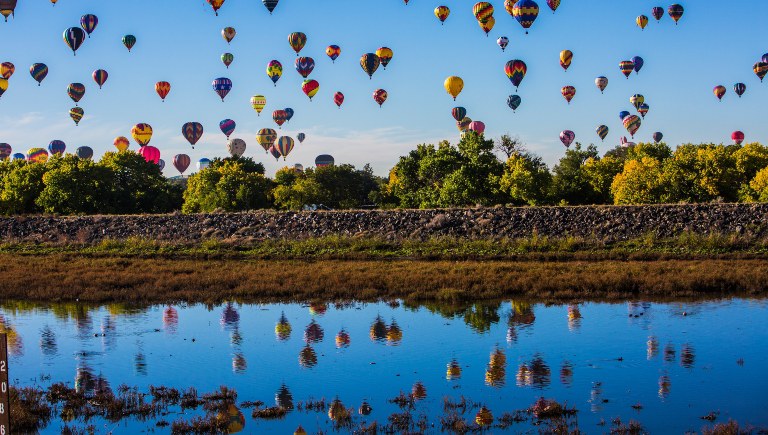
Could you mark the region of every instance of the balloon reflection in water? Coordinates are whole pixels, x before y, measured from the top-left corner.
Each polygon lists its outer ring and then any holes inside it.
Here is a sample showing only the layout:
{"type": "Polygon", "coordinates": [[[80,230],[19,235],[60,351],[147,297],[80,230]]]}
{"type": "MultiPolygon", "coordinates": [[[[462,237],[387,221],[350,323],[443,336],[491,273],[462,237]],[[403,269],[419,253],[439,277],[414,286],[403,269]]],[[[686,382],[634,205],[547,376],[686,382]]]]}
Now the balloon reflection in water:
{"type": "Polygon", "coordinates": [[[336,336],[335,339],[337,349],[338,348],[345,348],[349,347],[351,341],[350,336],[346,331],[347,330],[342,329],[336,336]]]}
{"type": "Polygon", "coordinates": [[[516,325],[525,328],[533,325],[535,321],[535,316],[532,305],[526,302],[516,301],[511,301],[512,308],[512,312],[508,321],[509,326],[516,325]]]}
{"type": "Polygon", "coordinates": [[[23,356],[23,342],[21,337],[18,333],[13,327],[5,318],[1,313],[0,315],[0,333],[7,335],[7,341],[9,354],[12,356],[23,356]]]}
{"type": "Polygon", "coordinates": [[[692,369],[694,365],[695,361],[695,349],[689,344],[687,343],[682,345],[681,351],[680,362],[681,366],[688,369],[692,369]]]}
{"type": "Polygon", "coordinates": [[[659,353],[659,344],[658,339],[654,336],[649,336],[647,343],[647,360],[650,360],[656,357],[659,353]]]}
{"type": "Polygon", "coordinates": [[[147,368],[147,364],[145,355],[140,351],[134,356],[134,368],[137,375],[144,376],[148,374],[147,368]]]}
{"type": "Polygon", "coordinates": [[[108,381],[102,375],[95,376],[89,367],[85,366],[81,366],[76,369],[75,385],[75,389],[78,393],[82,393],[87,398],[91,398],[98,395],[111,394],[111,389],[108,381]]]}
{"type": "Polygon", "coordinates": [[[518,387],[528,386],[536,388],[544,388],[550,384],[551,376],[551,370],[540,355],[536,355],[530,362],[521,364],[518,369],[516,378],[518,387]]]}
{"type": "Polygon", "coordinates": [[[240,317],[238,311],[234,307],[231,302],[228,302],[223,311],[221,320],[221,324],[225,329],[232,328],[236,327],[239,322],[240,317]]]}
{"type": "Polygon", "coordinates": [[[174,334],[177,332],[178,322],[178,311],[171,306],[168,306],[163,313],[163,325],[167,332],[174,334]]]}
{"type": "Polygon", "coordinates": [[[311,303],[309,309],[310,314],[313,315],[322,316],[326,313],[328,308],[327,304],[323,303],[311,303]]]}
{"type": "Polygon", "coordinates": [[[664,352],[664,361],[667,362],[674,362],[676,358],[676,352],[673,344],[672,343],[668,343],[665,347],[664,352]]]}
{"type": "Polygon", "coordinates": [[[601,397],[602,393],[602,382],[594,382],[592,388],[590,392],[590,397],[589,401],[591,405],[591,412],[599,412],[602,408],[602,404],[603,402],[601,397]]]}
{"type": "Polygon", "coordinates": [[[560,371],[560,379],[562,384],[567,386],[571,386],[573,381],[573,365],[567,361],[563,361],[560,371]]]}
{"type": "Polygon", "coordinates": [[[579,309],[578,305],[570,304],[568,307],[568,329],[572,332],[580,328],[582,316],[579,309]]]}
{"type": "Polygon", "coordinates": [[[402,339],[403,335],[402,331],[399,327],[394,319],[393,319],[392,323],[388,326],[386,336],[387,344],[392,345],[398,345],[402,339]]]}
{"type": "Polygon", "coordinates": [[[310,368],[314,367],[317,363],[317,355],[315,351],[307,344],[299,353],[299,362],[302,367],[306,368],[310,368]]]}
{"type": "Polygon", "coordinates": [[[234,353],[232,360],[232,365],[233,373],[240,374],[244,373],[247,369],[247,361],[242,353],[234,353]]]}
{"type": "Polygon", "coordinates": [[[506,371],[506,355],[501,349],[497,348],[491,352],[490,361],[487,367],[485,375],[485,383],[490,386],[495,387],[501,387],[505,385],[506,371]]]}
{"type": "Polygon", "coordinates": [[[480,410],[476,413],[475,422],[480,426],[487,426],[492,424],[494,420],[493,416],[490,410],[489,410],[483,405],[480,410]]]}
{"type": "Polygon", "coordinates": [[[446,380],[450,381],[452,380],[461,379],[461,368],[457,360],[453,359],[447,366],[446,375],[446,380]]]}
{"type": "Polygon", "coordinates": [[[294,435],[307,435],[307,433],[301,425],[299,425],[297,429],[294,431],[294,435]]]}
{"type": "Polygon", "coordinates": [[[283,312],[275,327],[275,333],[277,340],[284,341],[289,339],[292,331],[292,328],[287,318],[283,312]]]}
{"type": "Polygon", "coordinates": [[[329,407],[328,416],[332,421],[337,422],[343,420],[347,420],[351,417],[352,409],[347,409],[343,404],[340,399],[335,398],[329,407]]]}
{"type": "Polygon", "coordinates": [[[216,417],[218,421],[227,424],[227,433],[232,434],[240,432],[243,430],[246,423],[243,413],[233,404],[229,404],[226,412],[220,412],[216,417]]]}
{"type": "Polygon", "coordinates": [[[665,374],[659,377],[658,384],[659,387],[658,392],[658,396],[663,400],[669,396],[671,388],[671,378],[665,374]]]}
{"type": "Polygon", "coordinates": [[[369,331],[370,336],[371,340],[379,342],[384,342],[387,337],[387,326],[381,317],[382,316],[377,316],[375,320],[372,324],[369,331]]]}
{"type": "Polygon", "coordinates": [[[427,396],[427,392],[426,388],[421,381],[418,381],[413,385],[411,393],[412,397],[416,400],[422,400],[426,398],[427,396]]]}
{"type": "Polygon", "coordinates": [[[363,401],[361,405],[358,410],[358,414],[366,416],[372,414],[372,408],[370,404],[366,401],[363,401]]]}
{"type": "Polygon", "coordinates": [[[306,327],[304,334],[304,340],[307,344],[318,343],[322,341],[324,337],[324,332],[321,326],[312,320],[310,324],[306,327]]]}
{"type": "Polygon", "coordinates": [[[293,399],[292,393],[290,391],[287,386],[283,383],[280,387],[275,394],[275,401],[277,406],[283,409],[290,410],[294,408],[293,399]]]}
{"type": "Polygon", "coordinates": [[[47,325],[45,325],[41,331],[40,345],[41,351],[45,356],[54,356],[58,354],[58,349],[55,332],[47,325]]]}

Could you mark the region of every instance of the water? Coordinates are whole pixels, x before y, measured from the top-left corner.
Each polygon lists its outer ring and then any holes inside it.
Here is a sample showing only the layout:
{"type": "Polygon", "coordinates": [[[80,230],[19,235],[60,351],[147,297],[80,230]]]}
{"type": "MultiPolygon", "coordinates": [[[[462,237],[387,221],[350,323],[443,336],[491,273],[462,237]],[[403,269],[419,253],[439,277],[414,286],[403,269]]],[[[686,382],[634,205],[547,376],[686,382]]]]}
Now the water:
{"type": "MultiPolygon", "coordinates": [[[[10,375],[16,385],[45,387],[60,381],[86,389],[105,384],[115,389],[123,383],[147,391],[151,384],[185,389],[194,385],[202,394],[226,385],[238,391],[238,403],[261,400],[268,406],[292,404],[293,409],[281,420],[254,419],[246,408],[244,433],[292,433],[300,423],[309,433],[334,430],[326,407],[318,412],[298,411],[299,404],[310,399],[340,399],[346,407],[357,409],[364,400],[373,408],[369,416],[354,413],[353,424],[376,421],[382,426],[400,407],[388,401],[403,392],[425,397],[415,402],[414,419],[427,418],[429,433],[440,432],[444,397],[484,404],[496,417],[529,407],[542,396],[578,409],[574,422],[585,433],[608,433],[614,418],[639,421],[651,433],[685,433],[713,424],[700,418],[714,411],[719,422],[735,419],[741,424],[768,428],[768,327],[768,300],[730,300],[713,302],[546,305],[512,301],[464,306],[405,306],[398,303],[355,303],[329,306],[289,304],[152,307],[132,310],[121,306],[3,304],[0,327],[10,334],[10,375]]],[[[170,428],[155,428],[157,420],[110,423],[94,418],[97,433],[135,433],[142,431],[170,432],[170,428]]],[[[183,413],[173,407],[165,422],[203,414],[202,409],[183,413]]],[[[529,421],[514,424],[506,430],[515,432],[541,429],[529,421]]],[[[59,433],[64,423],[54,418],[42,433],[59,433]]],[[[463,415],[468,422],[474,422],[478,407],[463,415]]]]}

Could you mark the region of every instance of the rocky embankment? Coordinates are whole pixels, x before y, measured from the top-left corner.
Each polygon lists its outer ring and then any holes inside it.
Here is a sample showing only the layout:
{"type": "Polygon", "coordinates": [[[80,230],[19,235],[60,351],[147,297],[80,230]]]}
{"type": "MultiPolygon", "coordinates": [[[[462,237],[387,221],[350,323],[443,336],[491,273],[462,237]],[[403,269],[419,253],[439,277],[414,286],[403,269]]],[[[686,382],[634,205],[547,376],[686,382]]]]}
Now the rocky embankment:
{"type": "Polygon", "coordinates": [[[59,217],[46,216],[0,217],[0,237],[3,242],[64,242],[95,243],[105,239],[125,239],[135,237],[168,241],[197,241],[210,238],[250,241],[269,239],[298,239],[330,235],[351,236],[375,236],[390,239],[416,238],[421,239],[437,236],[449,236],[473,239],[494,238],[523,238],[531,235],[593,237],[609,240],[619,240],[639,237],[654,232],[660,237],[670,237],[687,231],[699,234],[750,234],[760,237],[768,237],[768,204],[703,204],[697,205],[623,206],[559,207],[510,207],[428,210],[293,212],[258,211],[243,213],[182,214],[156,215],[59,217]]]}

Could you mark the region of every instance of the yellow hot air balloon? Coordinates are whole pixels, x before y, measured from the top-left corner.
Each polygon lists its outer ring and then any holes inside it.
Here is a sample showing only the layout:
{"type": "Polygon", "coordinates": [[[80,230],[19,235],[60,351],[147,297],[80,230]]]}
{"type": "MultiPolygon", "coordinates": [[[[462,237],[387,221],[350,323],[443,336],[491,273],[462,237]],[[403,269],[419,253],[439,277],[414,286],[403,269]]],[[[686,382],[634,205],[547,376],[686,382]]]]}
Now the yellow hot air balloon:
{"type": "Polygon", "coordinates": [[[262,95],[256,95],[251,98],[251,104],[254,110],[260,115],[261,111],[262,111],[266,104],[266,98],[262,95]]]}
{"type": "Polygon", "coordinates": [[[119,152],[122,152],[128,149],[130,144],[129,140],[125,137],[124,136],[120,136],[116,138],[115,138],[113,142],[114,146],[117,148],[119,152]]]}
{"type": "Polygon", "coordinates": [[[487,37],[493,28],[495,24],[495,19],[494,17],[490,17],[485,21],[478,21],[478,23],[483,30],[486,34],[487,37]]]}
{"type": "Polygon", "coordinates": [[[463,90],[464,84],[463,80],[457,76],[450,76],[445,80],[444,85],[446,92],[452,96],[455,101],[456,98],[461,92],[463,90]]]}
{"type": "Polygon", "coordinates": [[[131,133],[134,139],[141,147],[146,146],[150,142],[153,132],[152,128],[149,124],[141,123],[136,125],[132,128],[131,133]]]}
{"type": "Polygon", "coordinates": [[[8,88],[8,80],[4,78],[0,78],[0,97],[8,88]]]}
{"type": "Polygon", "coordinates": [[[440,20],[441,24],[447,19],[450,13],[450,9],[446,6],[439,6],[435,8],[434,13],[436,17],[440,20]]]}
{"type": "Polygon", "coordinates": [[[648,17],[644,15],[641,15],[636,18],[636,22],[639,27],[640,27],[642,31],[647,25],[649,21],[648,17]]]}
{"type": "Polygon", "coordinates": [[[379,57],[380,63],[385,70],[387,66],[391,60],[393,56],[393,52],[390,48],[386,47],[382,47],[377,50],[375,54],[379,57]]]}

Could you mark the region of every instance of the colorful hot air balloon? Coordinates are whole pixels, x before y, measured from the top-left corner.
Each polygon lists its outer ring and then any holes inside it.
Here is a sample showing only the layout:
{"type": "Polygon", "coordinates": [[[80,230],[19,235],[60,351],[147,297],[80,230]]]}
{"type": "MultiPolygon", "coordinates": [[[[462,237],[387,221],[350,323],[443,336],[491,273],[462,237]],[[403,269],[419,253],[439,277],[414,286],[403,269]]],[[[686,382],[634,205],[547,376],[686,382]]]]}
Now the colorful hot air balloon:
{"type": "Polygon", "coordinates": [[[554,13],[560,5],[561,1],[562,0],[546,0],[547,4],[553,12],[554,13]]]}
{"type": "Polygon", "coordinates": [[[275,110],[273,113],[273,119],[276,124],[281,128],[281,127],[286,121],[287,117],[287,113],[283,110],[275,110]]]}
{"type": "Polygon", "coordinates": [[[35,163],[45,163],[48,159],[48,153],[45,149],[41,148],[32,148],[27,151],[26,159],[28,162],[35,163]]]}
{"type": "Polygon", "coordinates": [[[762,57],[761,59],[763,61],[761,62],[768,63],[768,53],[765,53],[762,57]]]}
{"type": "Polygon", "coordinates": [[[231,53],[226,52],[228,53],[223,53],[221,56],[222,63],[228,68],[234,60],[234,55],[231,53]]]}
{"type": "Polygon", "coordinates": [[[757,62],[754,66],[753,69],[755,73],[759,78],[762,83],[764,77],[768,74],[768,62],[764,61],[759,61],[761,62],[757,62]]]}
{"type": "Polygon", "coordinates": [[[100,90],[102,87],[106,82],[108,78],[108,72],[102,69],[98,69],[93,72],[92,75],[93,80],[98,84],[100,90]]]}
{"type": "Polygon", "coordinates": [[[215,79],[212,83],[213,90],[217,93],[223,102],[225,97],[231,91],[232,87],[232,81],[227,78],[222,77],[215,79]]]}
{"type": "Polygon", "coordinates": [[[121,152],[126,151],[129,147],[130,144],[129,139],[123,136],[119,136],[114,139],[113,144],[118,151],[119,152],[121,152]]]}
{"type": "Polygon", "coordinates": [[[205,169],[209,168],[211,164],[211,160],[207,158],[203,158],[199,159],[196,165],[199,171],[205,170],[205,169]]]}
{"type": "Polygon", "coordinates": [[[456,76],[449,76],[444,82],[444,87],[447,93],[451,95],[455,101],[457,96],[460,94],[463,89],[464,85],[463,81],[460,77],[456,76]]]}
{"type": "Polygon", "coordinates": [[[63,155],[66,149],[66,145],[63,141],[59,140],[54,140],[49,143],[48,149],[51,155],[63,155]]]}
{"type": "Polygon", "coordinates": [[[336,105],[340,108],[344,101],[344,94],[340,92],[336,92],[334,95],[334,101],[336,105]]]}
{"type": "Polygon", "coordinates": [[[85,160],[89,160],[93,158],[94,152],[92,148],[87,146],[80,146],[82,147],[78,147],[75,151],[75,155],[79,158],[85,160]]]}
{"type": "Polygon", "coordinates": [[[522,100],[520,96],[516,95],[510,95],[507,99],[507,104],[513,111],[514,112],[521,104],[522,100]]]}
{"type": "Polygon", "coordinates": [[[632,137],[634,137],[634,135],[639,129],[641,125],[641,118],[636,115],[629,115],[623,119],[623,124],[632,137]]]}
{"type": "Polygon", "coordinates": [[[286,122],[290,122],[290,121],[294,115],[295,111],[291,108],[285,108],[284,110],[286,113],[286,122]]]}
{"type": "Polygon", "coordinates": [[[619,119],[623,121],[626,117],[630,115],[630,112],[626,111],[623,111],[619,113],[619,119]]]}
{"type": "Polygon", "coordinates": [[[566,71],[567,71],[570,66],[572,62],[573,57],[573,53],[569,50],[563,50],[560,54],[560,64],[562,68],[566,71]]]}
{"type": "Polygon", "coordinates": [[[319,90],[319,83],[315,80],[304,80],[301,87],[303,92],[309,97],[310,101],[316,95],[319,90]]]}
{"type": "Polygon", "coordinates": [[[564,146],[567,148],[570,146],[575,139],[575,133],[569,130],[565,130],[560,133],[560,139],[564,146]]]}
{"type": "Polygon", "coordinates": [[[125,35],[122,39],[124,46],[128,49],[129,53],[137,41],[137,38],[133,35],[127,34],[129,35],[125,35]]]}
{"type": "Polygon", "coordinates": [[[565,86],[561,89],[561,93],[568,103],[569,105],[571,100],[572,100],[576,93],[576,91],[575,87],[571,86],[565,86]]]}
{"type": "Polygon", "coordinates": [[[652,14],[655,19],[656,19],[658,23],[664,15],[664,9],[661,7],[654,7],[652,10],[652,14]]]}
{"type": "Polygon", "coordinates": [[[636,18],[636,23],[643,31],[645,27],[646,27],[649,21],[648,17],[644,15],[641,15],[636,18]]]}
{"type": "Polygon", "coordinates": [[[70,98],[77,104],[81,99],[84,95],[86,90],[85,86],[81,83],[70,83],[67,88],[67,93],[70,98]]]}
{"type": "Polygon", "coordinates": [[[71,108],[69,112],[70,116],[78,127],[79,123],[84,115],[84,110],[80,107],[73,107],[75,108],[71,108]]]}
{"type": "Polygon", "coordinates": [[[329,45],[326,49],[326,53],[328,57],[332,60],[332,63],[335,63],[335,61],[339,56],[341,52],[340,46],[336,45],[329,45]]]}
{"type": "Polygon", "coordinates": [[[323,154],[322,155],[318,155],[315,160],[315,166],[319,168],[324,167],[333,166],[335,162],[335,160],[332,155],[323,154]]]}
{"type": "Polygon", "coordinates": [[[469,125],[467,129],[475,132],[478,134],[483,134],[485,130],[485,125],[483,122],[479,121],[472,121],[469,125]]]}
{"type": "Polygon", "coordinates": [[[478,22],[479,25],[486,35],[487,37],[495,25],[495,21],[496,22],[494,17],[490,17],[487,21],[483,22],[478,22]]]}
{"type": "Polygon", "coordinates": [[[727,90],[725,86],[720,85],[713,87],[713,92],[716,97],[721,101],[724,95],[726,94],[727,90]]]}
{"type": "Polygon", "coordinates": [[[668,12],[669,16],[674,20],[676,25],[681,17],[683,16],[684,10],[683,6],[682,6],[678,4],[674,4],[670,6],[669,5],[668,12]]]}
{"type": "Polygon", "coordinates": [[[298,57],[295,61],[295,67],[297,71],[302,77],[306,79],[310,75],[313,70],[315,66],[314,60],[310,57],[298,57]]]}
{"type": "Polygon", "coordinates": [[[463,132],[467,130],[472,121],[472,119],[468,117],[465,117],[461,120],[457,122],[457,127],[459,131],[463,132]]]}
{"type": "Polygon", "coordinates": [[[146,161],[151,163],[158,164],[160,159],[160,151],[156,147],[147,145],[142,147],[137,151],[146,161]]]}
{"type": "Polygon", "coordinates": [[[503,50],[501,51],[505,51],[505,49],[508,45],[509,43],[509,39],[505,36],[503,36],[497,39],[497,45],[503,50]]]}
{"type": "Polygon", "coordinates": [[[276,87],[277,81],[281,78],[283,69],[282,64],[276,60],[272,60],[268,63],[266,71],[268,76],[273,82],[276,87]]]}
{"type": "Polygon", "coordinates": [[[203,132],[203,127],[200,123],[196,122],[188,122],[182,125],[182,134],[192,147],[194,150],[194,146],[199,140],[202,136],[203,132]]]}
{"type": "Polygon", "coordinates": [[[636,94],[629,98],[630,103],[637,109],[645,102],[644,96],[640,94],[636,94]]]}
{"type": "Polygon", "coordinates": [[[285,160],[294,147],[294,141],[291,137],[285,136],[281,136],[278,140],[275,147],[279,152],[281,156],[283,156],[284,160],[285,160]]]}
{"type": "Polygon", "coordinates": [[[435,8],[434,13],[441,23],[442,24],[443,24],[450,14],[450,9],[446,6],[441,5],[435,8]]]}
{"type": "Polygon", "coordinates": [[[91,33],[94,31],[98,24],[98,19],[95,15],[91,14],[86,14],[81,17],[80,24],[83,30],[87,33],[88,37],[90,37],[91,33]]]}
{"type": "Polygon", "coordinates": [[[221,7],[225,1],[226,0],[206,0],[211,6],[214,11],[216,16],[218,16],[218,11],[221,7]]]}
{"type": "Polygon", "coordinates": [[[466,118],[467,110],[463,107],[458,106],[460,107],[454,107],[452,110],[452,115],[454,119],[458,122],[462,120],[465,116],[466,118]]]}
{"type": "Polygon", "coordinates": [[[160,171],[162,172],[166,164],[164,160],[163,159],[159,159],[157,165],[158,166],[160,171]]]}
{"type": "Polygon", "coordinates": [[[15,71],[15,66],[13,63],[9,62],[3,62],[0,66],[0,75],[2,78],[9,79],[11,78],[15,71]]]}
{"type": "Polygon", "coordinates": [[[295,51],[298,57],[299,53],[306,44],[307,38],[305,34],[301,32],[294,32],[288,35],[288,41],[290,45],[295,51]]]}
{"type": "Polygon", "coordinates": [[[252,97],[250,101],[253,109],[257,112],[257,116],[260,116],[260,114],[263,109],[266,105],[266,98],[262,95],[256,95],[252,97]]]}
{"type": "Polygon", "coordinates": [[[188,168],[191,162],[191,158],[185,154],[176,154],[173,159],[173,165],[182,175],[188,168]]]}
{"type": "Polygon", "coordinates": [[[527,72],[527,65],[521,60],[515,59],[507,62],[505,66],[505,72],[507,76],[512,83],[517,89],[521,83],[525,76],[527,72]]]}
{"type": "Polygon", "coordinates": [[[734,91],[740,98],[746,91],[746,85],[743,83],[736,83],[734,86],[734,91]]]}
{"type": "Polygon", "coordinates": [[[262,0],[262,1],[264,5],[268,10],[271,15],[277,5],[279,0],[262,0]]]}
{"type": "Polygon", "coordinates": [[[609,82],[607,78],[603,76],[602,76],[595,78],[595,84],[600,90],[602,94],[607,87],[609,82]]]}
{"type": "Polygon", "coordinates": [[[601,140],[604,140],[607,136],[609,132],[609,128],[605,125],[599,125],[601,126],[597,127],[596,131],[601,140]]]}
{"type": "Polygon", "coordinates": [[[627,78],[627,80],[633,71],[634,71],[635,65],[633,61],[624,61],[620,62],[620,69],[622,72],[627,78]]]}
{"type": "Polygon", "coordinates": [[[241,157],[244,153],[246,149],[246,143],[242,139],[237,138],[227,141],[227,147],[228,151],[231,156],[237,158],[241,157]]]}
{"type": "Polygon", "coordinates": [[[9,144],[5,143],[0,143],[0,161],[3,161],[7,159],[11,156],[12,152],[12,148],[9,144]]]}
{"type": "Polygon", "coordinates": [[[367,73],[371,79],[373,74],[377,69],[380,63],[379,57],[374,53],[367,53],[362,56],[360,60],[360,64],[365,73],[367,73]]]}
{"type": "Polygon", "coordinates": [[[306,137],[305,133],[298,133],[297,138],[300,143],[303,143],[306,137]]]}
{"type": "Polygon", "coordinates": [[[634,56],[631,60],[634,64],[634,71],[635,71],[637,75],[643,67],[644,66],[644,62],[643,58],[639,56],[634,56]]]}
{"type": "Polygon", "coordinates": [[[0,13],[4,18],[6,23],[8,16],[13,15],[17,4],[17,0],[0,0],[0,13]]]}
{"type": "Polygon", "coordinates": [[[653,140],[657,143],[661,142],[663,138],[663,134],[660,132],[654,132],[652,136],[653,140]]]}
{"type": "Polygon", "coordinates": [[[165,81],[160,81],[155,84],[155,90],[158,95],[161,99],[164,103],[164,101],[171,89],[171,85],[169,82],[165,81]]]}
{"type": "Polygon", "coordinates": [[[644,103],[643,104],[642,103],[638,109],[637,109],[643,119],[648,112],[650,108],[650,107],[648,104],[644,103]]]}
{"type": "Polygon", "coordinates": [[[8,88],[8,80],[4,78],[0,78],[0,98],[8,88]]]}
{"type": "Polygon", "coordinates": [[[76,54],[77,49],[81,46],[84,41],[86,37],[85,31],[79,27],[70,27],[64,31],[63,36],[64,41],[70,48],[73,52],[73,55],[77,55],[76,54]]]}
{"type": "Polygon", "coordinates": [[[277,161],[281,155],[279,150],[277,149],[276,145],[272,145],[268,150],[268,153],[272,155],[276,160],[277,161]]]}
{"type": "Polygon", "coordinates": [[[745,136],[743,132],[739,131],[734,131],[731,136],[731,138],[734,142],[737,145],[741,145],[745,139],[745,136]]]}
{"type": "Polygon", "coordinates": [[[383,89],[378,89],[373,92],[373,98],[380,106],[381,107],[386,100],[388,96],[387,92],[383,89]]]}
{"type": "Polygon", "coordinates": [[[522,26],[526,30],[526,34],[528,33],[527,29],[531,27],[538,16],[539,12],[539,6],[534,0],[520,0],[513,4],[513,0],[505,0],[505,7],[508,13],[514,17],[522,26]]]}
{"type": "Polygon", "coordinates": [[[149,124],[143,123],[139,123],[134,126],[131,130],[132,136],[137,143],[142,147],[146,146],[150,142],[153,132],[152,128],[149,124]]]}
{"type": "Polygon", "coordinates": [[[485,22],[493,16],[494,10],[492,4],[488,2],[483,1],[475,4],[473,8],[473,13],[478,22],[485,22]]]}
{"type": "Polygon", "coordinates": [[[230,119],[225,119],[221,121],[220,121],[219,125],[220,129],[225,136],[229,139],[230,135],[235,131],[236,125],[235,121],[234,121],[230,119]]]}
{"type": "Polygon", "coordinates": [[[34,80],[38,82],[38,86],[40,86],[41,82],[44,80],[48,73],[48,68],[45,64],[41,63],[34,63],[30,68],[30,74],[34,80]]]}
{"type": "Polygon", "coordinates": [[[274,144],[277,138],[277,132],[271,128],[260,129],[257,135],[257,141],[267,153],[269,150],[274,144]]]}
{"type": "Polygon", "coordinates": [[[231,27],[226,27],[222,29],[221,33],[222,37],[226,40],[228,44],[235,38],[236,34],[237,33],[235,28],[231,27]]]}

